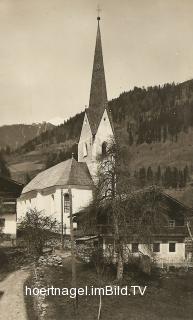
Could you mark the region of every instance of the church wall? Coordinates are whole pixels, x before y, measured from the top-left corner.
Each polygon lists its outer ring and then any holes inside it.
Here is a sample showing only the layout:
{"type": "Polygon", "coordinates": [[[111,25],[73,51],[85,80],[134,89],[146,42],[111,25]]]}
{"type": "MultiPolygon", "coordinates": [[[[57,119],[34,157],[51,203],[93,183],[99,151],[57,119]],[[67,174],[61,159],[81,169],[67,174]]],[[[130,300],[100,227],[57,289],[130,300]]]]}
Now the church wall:
{"type": "Polygon", "coordinates": [[[92,134],[91,130],[86,113],[85,112],[84,120],[82,126],[82,128],[79,142],[78,147],[78,161],[81,162],[88,162],[92,160],[92,134]],[[85,156],[85,150],[86,152],[85,148],[87,148],[87,156],[85,156]]]}
{"type": "Polygon", "coordinates": [[[92,199],[92,190],[74,189],[72,189],[72,208],[73,213],[75,213],[79,211],[88,205],[92,199]]]}
{"type": "MultiPolygon", "coordinates": [[[[47,194],[43,194],[38,192],[36,197],[25,200],[23,199],[18,199],[17,204],[17,223],[25,216],[26,212],[32,209],[36,209],[40,211],[47,216],[51,216],[57,219],[58,222],[61,223],[61,189],[63,194],[68,193],[68,189],[66,187],[65,189],[57,188],[54,192],[47,194]]],[[[78,212],[82,208],[86,206],[92,198],[92,190],[86,189],[72,188],[72,209],[73,213],[78,212]]],[[[65,227],[67,235],[70,233],[70,225],[69,212],[63,212],[63,223],[65,227]]],[[[74,224],[75,229],[77,224],[74,224]]],[[[64,201],[63,204],[64,207],[64,201]]]]}
{"type": "Polygon", "coordinates": [[[113,138],[114,135],[113,132],[108,115],[106,110],[105,110],[99,125],[95,138],[93,146],[93,158],[95,158],[102,153],[102,146],[103,142],[107,142],[107,144],[110,143],[113,138]]]}
{"type": "Polygon", "coordinates": [[[102,154],[102,146],[103,142],[107,142],[107,146],[111,142],[114,136],[111,124],[106,110],[105,110],[100,122],[95,138],[93,145],[92,153],[92,157],[93,161],[89,163],[88,162],[88,167],[91,174],[93,178],[96,176],[97,168],[97,157],[102,154]]]}

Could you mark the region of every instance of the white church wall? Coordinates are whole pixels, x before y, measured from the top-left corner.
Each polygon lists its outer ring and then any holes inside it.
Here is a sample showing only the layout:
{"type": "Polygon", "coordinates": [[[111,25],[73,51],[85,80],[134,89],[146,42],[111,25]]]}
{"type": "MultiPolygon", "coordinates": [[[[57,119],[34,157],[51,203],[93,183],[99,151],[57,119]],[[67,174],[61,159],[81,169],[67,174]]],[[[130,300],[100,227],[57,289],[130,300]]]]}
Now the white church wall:
{"type": "Polygon", "coordinates": [[[95,138],[93,146],[93,159],[95,160],[99,154],[100,155],[102,152],[102,146],[103,142],[107,142],[107,144],[111,142],[114,136],[111,124],[106,110],[105,110],[100,122],[95,138]]]}
{"type": "Polygon", "coordinates": [[[86,207],[90,202],[92,199],[92,190],[87,190],[75,188],[73,189],[72,190],[72,205],[73,213],[75,213],[86,207]]]}
{"type": "Polygon", "coordinates": [[[88,119],[86,113],[85,114],[84,119],[83,121],[81,133],[78,145],[78,161],[81,162],[88,162],[92,160],[92,134],[88,119]]]}
{"type": "MultiPolygon", "coordinates": [[[[36,197],[28,199],[18,199],[17,204],[17,223],[25,216],[26,212],[32,209],[36,209],[40,211],[47,216],[50,216],[56,219],[61,224],[61,213],[62,215],[61,206],[61,195],[69,192],[67,188],[64,189],[58,188],[53,192],[45,195],[40,192],[37,193],[36,197]]],[[[92,190],[86,189],[72,188],[72,207],[73,213],[77,212],[84,207],[91,201],[92,197],[92,190]]],[[[69,212],[64,212],[64,200],[63,203],[63,224],[65,228],[67,234],[70,234],[70,225],[69,212]]],[[[74,228],[76,228],[76,224],[74,224],[74,228]]]]}
{"type": "Polygon", "coordinates": [[[93,145],[92,152],[92,161],[88,162],[87,164],[92,177],[93,177],[94,181],[96,179],[97,169],[97,159],[102,153],[102,145],[105,141],[107,144],[107,145],[112,142],[114,135],[110,121],[106,110],[105,110],[100,122],[95,138],[93,145]]]}

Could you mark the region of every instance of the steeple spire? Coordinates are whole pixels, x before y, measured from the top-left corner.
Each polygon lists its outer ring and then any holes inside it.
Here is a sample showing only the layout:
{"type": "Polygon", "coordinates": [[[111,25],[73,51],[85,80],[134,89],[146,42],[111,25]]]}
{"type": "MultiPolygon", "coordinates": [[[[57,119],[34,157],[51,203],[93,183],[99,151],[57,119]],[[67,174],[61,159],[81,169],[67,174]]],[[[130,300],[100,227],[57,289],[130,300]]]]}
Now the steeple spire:
{"type": "Polygon", "coordinates": [[[104,67],[103,60],[102,45],[101,41],[100,24],[99,7],[98,10],[98,15],[97,19],[98,23],[96,41],[93,67],[91,85],[90,95],[89,108],[101,110],[105,111],[104,110],[108,100],[107,99],[106,85],[104,67]]]}

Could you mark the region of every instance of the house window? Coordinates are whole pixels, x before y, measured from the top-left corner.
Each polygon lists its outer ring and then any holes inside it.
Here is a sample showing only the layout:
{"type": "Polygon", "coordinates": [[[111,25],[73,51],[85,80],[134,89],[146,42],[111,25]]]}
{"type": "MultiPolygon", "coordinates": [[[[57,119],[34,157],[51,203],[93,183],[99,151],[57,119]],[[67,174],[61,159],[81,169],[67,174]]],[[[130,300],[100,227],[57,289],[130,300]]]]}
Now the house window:
{"type": "Polygon", "coordinates": [[[2,208],[4,212],[9,213],[15,213],[16,211],[16,203],[15,199],[10,199],[12,198],[8,199],[7,199],[2,202],[2,208]]]}
{"type": "Polygon", "coordinates": [[[138,249],[139,245],[138,243],[132,243],[132,253],[137,253],[139,251],[139,247],[138,249]]]}
{"type": "Polygon", "coordinates": [[[169,220],[169,226],[170,228],[174,228],[175,226],[175,220],[169,220]]]}
{"type": "Polygon", "coordinates": [[[87,157],[88,153],[87,143],[84,143],[83,146],[83,157],[87,157]]]}
{"type": "Polygon", "coordinates": [[[169,252],[176,252],[176,243],[171,243],[173,242],[169,243],[169,252]]]}
{"type": "Polygon", "coordinates": [[[104,142],[102,144],[102,155],[105,156],[106,156],[107,152],[107,144],[108,143],[104,142]]]}
{"type": "Polygon", "coordinates": [[[4,218],[0,218],[0,228],[4,228],[5,226],[5,219],[4,218]]]}
{"type": "Polygon", "coordinates": [[[70,201],[69,194],[65,193],[67,194],[64,194],[64,211],[65,213],[69,213],[70,211],[70,201]]]}
{"type": "Polygon", "coordinates": [[[153,252],[160,252],[160,243],[153,243],[153,252]]]}

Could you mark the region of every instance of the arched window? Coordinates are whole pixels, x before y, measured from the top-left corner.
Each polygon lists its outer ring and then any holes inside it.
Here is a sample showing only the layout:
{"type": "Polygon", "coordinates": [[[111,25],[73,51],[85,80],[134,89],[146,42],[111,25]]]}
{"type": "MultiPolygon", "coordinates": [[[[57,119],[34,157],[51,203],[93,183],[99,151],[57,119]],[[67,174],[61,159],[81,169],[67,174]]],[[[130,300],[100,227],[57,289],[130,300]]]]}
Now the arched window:
{"type": "Polygon", "coordinates": [[[107,143],[104,141],[102,144],[102,156],[106,156],[107,154],[107,143]]]}
{"type": "Polygon", "coordinates": [[[66,193],[64,195],[64,211],[65,213],[69,213],[70,211],[70,200],[69,195],[70,194],[66,193]]]}
{"type": "Polygon", "coordinates": [[[87,143],[85,142],[83,145],[83,157],[87,157],[88,153],[87,143]]]}

